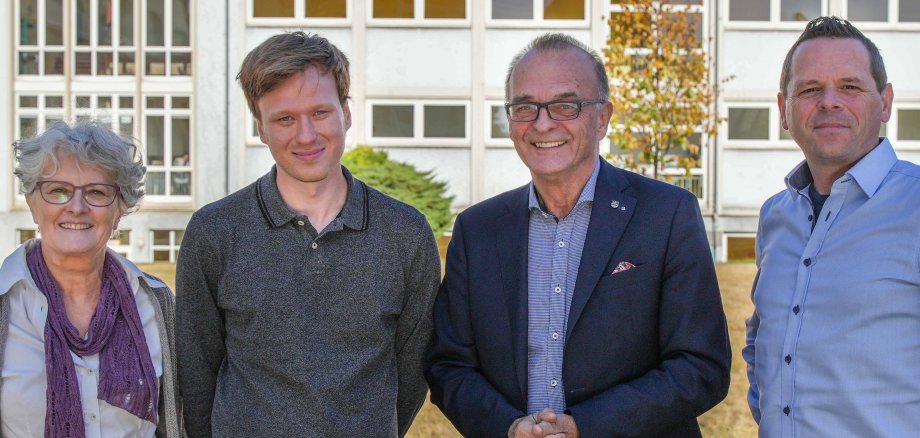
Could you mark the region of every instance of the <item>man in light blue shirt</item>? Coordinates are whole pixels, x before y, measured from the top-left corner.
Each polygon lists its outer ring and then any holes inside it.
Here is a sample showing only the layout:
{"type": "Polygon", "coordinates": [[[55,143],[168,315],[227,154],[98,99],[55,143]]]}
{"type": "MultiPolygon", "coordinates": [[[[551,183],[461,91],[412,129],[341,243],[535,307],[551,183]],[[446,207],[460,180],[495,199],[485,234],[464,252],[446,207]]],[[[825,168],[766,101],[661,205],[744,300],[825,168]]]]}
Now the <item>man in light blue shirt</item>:
{"type": "Polygon", "coordinates": [[[778,103],[783,123],[806,157],[786,178],[787,189],[767,200],[761,211],[757,245],[758,276],[753,289],[754,315],[747,321],[747,344],[743,351],[750,381],[749,404],[762,436],[805,437],[826,436],[891,437],[914,436],[920,428],[920,194],[920,166],[898,159],[889,140],[877,137],[881,124],[890,118],[893,95],[878,48],[847,21],[834,17],[815,18],[787,54],[783,69],[778,103]]]}

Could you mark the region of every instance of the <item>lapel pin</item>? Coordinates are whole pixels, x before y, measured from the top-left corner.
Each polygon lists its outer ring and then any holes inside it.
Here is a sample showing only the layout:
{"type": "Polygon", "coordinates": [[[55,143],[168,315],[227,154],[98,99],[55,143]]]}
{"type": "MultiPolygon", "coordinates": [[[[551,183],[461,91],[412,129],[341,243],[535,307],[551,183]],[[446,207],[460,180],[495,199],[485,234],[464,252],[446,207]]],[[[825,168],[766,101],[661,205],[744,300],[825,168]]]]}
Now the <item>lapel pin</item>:
{"type": "Polygon", "coordinates": [[[619,207],[619,201],[615,200],[613,200],[610,205],[611,207],[615,209],[619,207]]]}

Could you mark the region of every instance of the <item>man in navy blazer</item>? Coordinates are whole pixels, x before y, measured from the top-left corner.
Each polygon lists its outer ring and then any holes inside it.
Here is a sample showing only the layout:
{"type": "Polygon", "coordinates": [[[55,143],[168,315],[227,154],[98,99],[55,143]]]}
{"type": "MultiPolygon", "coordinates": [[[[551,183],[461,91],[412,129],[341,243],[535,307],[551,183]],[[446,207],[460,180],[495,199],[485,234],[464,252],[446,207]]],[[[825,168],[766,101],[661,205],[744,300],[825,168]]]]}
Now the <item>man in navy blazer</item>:
{"type": "Polygon", "coordinates": [[[682,189],[615,168],[598,156],[599,142],[604,138],[612,112],[606,73],[598,54],[567,35],[547,34],[536,39],[512,60],[506,80],[507,111],[514,147],[532,174],[532,183],[472,206],[458,216],[447,256],[446,273],[435,303],[436,338],[426,372],[434,402],[464,436],[541,436],[590,437],[635,436],[687,437],[701,436],[696,418],[722,400],[728,391],[731,354],[715,271],[696,197],[682,189]]]}

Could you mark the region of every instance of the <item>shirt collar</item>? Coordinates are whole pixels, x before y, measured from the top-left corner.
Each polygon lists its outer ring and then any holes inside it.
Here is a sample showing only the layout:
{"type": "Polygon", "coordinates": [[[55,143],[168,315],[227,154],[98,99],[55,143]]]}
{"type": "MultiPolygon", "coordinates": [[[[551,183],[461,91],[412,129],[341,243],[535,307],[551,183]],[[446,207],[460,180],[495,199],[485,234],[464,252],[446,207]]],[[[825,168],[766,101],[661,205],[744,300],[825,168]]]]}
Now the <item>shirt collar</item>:
{"type": "MultiPolygon", "coordinates": [[[[872,197],[886,176],[897,161],[897,157],[890,142],[886,137],[880,143],[846,172],[845,174],[853,178],[868,197],[872,197]]],[[[804,189],[813,182],[812,176],[806,161],[802,160],[785,178],[787,188],[794,193],[804,189]]]]}
{"type": "MultiPolygon", "coordinates": [[[[591,175],[580,195],[573,210],[579,205],[586,202],[593,202],[597,180],[600,168],[600,157],[598,157],[591,175]]],[[[529,209],[532,211],[536,211],[545,212],[537,196],[535,187],[532,181],[529,185],[529,209]]]]}
{"type": "MultiPolygon", "coordinates": [[[[273,166],[271,171],[259,179],[257,186],[257,195],[260,206],[266,218],[273,227],[280,227],[291,222],[298,215],[287,207],[281,195],[277,185],[277,167],[273,166]]],[[[367,208],[367,189],[365,184],[353,176],[346,167],[340,166],[348,186],[345,205],[338,216],[342,222],[343,226],[357,230],[362,230],[366,228],[367,208]]]]}
{"type": "MultiPolygon", "coordinates": [[[[0,267],[0,295],[6,294],[13,286],[21,281],[25,281],[31,288],[38,289],[38,288],[31,276],[26,259],[27,254],[41,239],[31,239],[21,245],[11,254],[5,259],[0,267]]],[[[132,262],[119,255],[115,254],[115,256],[123,268],[135,293],[139,290],[139,279],[143,278],[146,283],[149,287],[155,288],[168,287],[165,283],[147,276],[132,262]]]]}

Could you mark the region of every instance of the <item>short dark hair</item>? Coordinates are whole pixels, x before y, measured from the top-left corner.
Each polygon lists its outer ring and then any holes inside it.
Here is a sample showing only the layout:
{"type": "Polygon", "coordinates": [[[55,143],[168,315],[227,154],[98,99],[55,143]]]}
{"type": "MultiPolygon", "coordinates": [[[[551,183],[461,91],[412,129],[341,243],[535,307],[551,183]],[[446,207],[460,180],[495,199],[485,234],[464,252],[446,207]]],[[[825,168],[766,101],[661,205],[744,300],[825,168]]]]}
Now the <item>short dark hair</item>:
{"type": "Polygon", "coordinates": [[[817,38],[848,39],[859,40],[868,51],[870,63],[870,70],[878,91],[883,91],[887,84],[887,75],[882,57],[876,45],[847,20],[834,16],[816,18],[810,21],[801,35],[788,51],[783,64],[780,81],[780,91],[784,96],[787,92],[787,87],[790,80],[792,59],[795,51],[803,42],[817,38]]]}
{"type": "Polygon", "coordinates": [[[299,31],[272,36],[247,54],[236,78],[240,83],[253,117],[260,118],[260,112],[257,105],[258,100],[280,83],[312,66],[320,68],[332,74],[335,80],[339,99],[344,103],[348,96],[350,85],[349,62],[346,56],[334,45],[325,38],[315,34],[299,31]]]}
{"type": "Polygon", "coordinates": [[[597,94],[594,99],[609,99],[609,81],[604,63],[596,51],[569,35],[560,33],[547,33],[534,39],[523,49],[514,56],[507,71],[505,81],[505,90],[506,100],[510,99],[510,89],[511,77],[515,68],[528,53],[545,51],[574,49],[583,53],[593,61],[595,77],[598,83],[597,94]]]}

